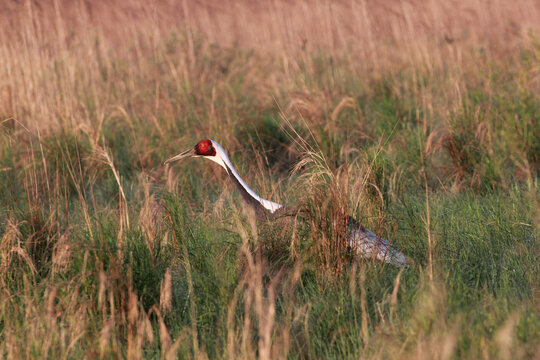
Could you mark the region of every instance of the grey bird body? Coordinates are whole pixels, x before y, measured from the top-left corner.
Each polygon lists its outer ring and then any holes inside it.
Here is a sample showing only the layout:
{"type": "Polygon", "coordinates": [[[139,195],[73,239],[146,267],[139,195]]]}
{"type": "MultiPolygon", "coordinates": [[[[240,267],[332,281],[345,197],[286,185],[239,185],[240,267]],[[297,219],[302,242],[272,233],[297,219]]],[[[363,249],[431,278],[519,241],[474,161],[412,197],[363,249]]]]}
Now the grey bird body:
{"type": "Polygon", "coordinates": [[[349,246],[356,250],[356,253],[361,256],[367,258],[374,258],[399,267],[407,267],[413,262],[390,244],[388,240],[378,236],[370,230],[361,225],[353,218],[349,216],[348,227],[349,246]]]}

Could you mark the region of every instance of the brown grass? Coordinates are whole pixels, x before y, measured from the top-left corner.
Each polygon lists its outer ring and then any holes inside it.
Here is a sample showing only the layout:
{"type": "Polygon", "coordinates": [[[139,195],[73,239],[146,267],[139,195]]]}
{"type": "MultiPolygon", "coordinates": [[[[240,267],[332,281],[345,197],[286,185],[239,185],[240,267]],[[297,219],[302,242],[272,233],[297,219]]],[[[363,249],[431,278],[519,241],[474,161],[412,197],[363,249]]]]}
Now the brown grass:
{"type": "MultiPolygon", "coordinates": [[[[14,117],[32,131],[62,127],[81,129],[99,139],[102,123],[119,112],[129,116],[125,111],[141,79],[153,90],[152,109],[142,110],[146,121],[153,121],[161,108],[169,106],[161,96],[161,76],[151,73],[146,65],[152,57],[170,63],[166,75],[193,87],[198,75],[193,73],[200,60],[195,53],[213,43],[223,47],[234,45],[254,49],[262,54],[273,54],[281,63],[280,79],[270,80],[263,69],[255,77],[266,83],[266,88],[260,88],[261,96],[275,96],[276,80],[286,89],[288,73],[299,71],[307,55],[322,50],[330,52],[336,60],[346,61],[351,69],[371,77],[390,72],[423,70],[435,73],[445,66],[455,69],[455,82],[445,86],[447,92],[461,91],[463,76],[473,75],[485,61],[495,61],[505,54],[512,54],[529,40],[529,33],[540,30],[540,5],[534,0],[522,0],[514,3],[480,1],[433,1],[427,4],[421,1],[276,1],[269,2],[232,1],[225,4],[214,1],[175,1],[150,3],[145,1],[116,2],[114,7],[105,1],[81,2],[75,1],[3,2],[0,23],[0,54],[4,60],[0,75],[2,98],[0,113],[3,119],[14,117]],[[162,46],[176,30],[186,34],[185,52],[168,54],[162,46]],[[116,97],[108,93],[121,78],[104,78],[104,73],[132,77],[122,87],[124,93],[116,97]],[[114,69],[118,60],[127,61],[129,65],[121,75],[114,69]],[[90,99],[96,107],[90,110],[82,99],[90,99]]],[[[155,122],[158,131],[165,131],[171,125],[155,122]]],[[[435,112],[442,104],[425,104],[435,112]]],[[[433,96],[419,93],[424,103],[433,96]]],[[[312,64],[308,64],[307,71],[318,71],[312,64]]],[[[243,71],[256,71],[250,63],[243,71]]],[[[451,97],[447,106],[453,107],[451,97]]]]}

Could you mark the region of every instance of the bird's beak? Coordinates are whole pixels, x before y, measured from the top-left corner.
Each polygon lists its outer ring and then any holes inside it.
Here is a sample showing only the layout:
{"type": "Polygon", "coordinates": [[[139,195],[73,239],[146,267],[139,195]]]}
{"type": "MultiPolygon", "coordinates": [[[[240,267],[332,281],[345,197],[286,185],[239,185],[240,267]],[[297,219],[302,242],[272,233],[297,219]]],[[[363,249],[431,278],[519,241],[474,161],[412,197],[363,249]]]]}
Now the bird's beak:
{"type": "Polygon", "coordinates": [[[172,157],[165,161],[165,164],[169,164],[169,163],[173,162],[189,157],[196,156],[195,148],[191,148],[177,155],[172,157]]]}

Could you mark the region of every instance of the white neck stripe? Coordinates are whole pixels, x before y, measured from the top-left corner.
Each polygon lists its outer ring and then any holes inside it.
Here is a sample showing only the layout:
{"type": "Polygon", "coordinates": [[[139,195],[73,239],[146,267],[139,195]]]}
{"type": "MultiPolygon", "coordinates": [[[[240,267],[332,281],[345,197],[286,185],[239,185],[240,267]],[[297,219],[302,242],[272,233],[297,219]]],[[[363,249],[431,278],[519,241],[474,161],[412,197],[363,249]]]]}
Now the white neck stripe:
{"type": "Polygon", "coordinates": [[[211,141],[216,151],[216,156],[204,156],[204,157],[217,163],[225,169],[230,175],[235,177],[236,179],[249,195],[258,202],[266,209],[273,213],[277,210],[282,207],[282,205],[262,198],[255,193],[243,180],[235,169],[226,153],[219,143],[212,140],[211,141]]]}

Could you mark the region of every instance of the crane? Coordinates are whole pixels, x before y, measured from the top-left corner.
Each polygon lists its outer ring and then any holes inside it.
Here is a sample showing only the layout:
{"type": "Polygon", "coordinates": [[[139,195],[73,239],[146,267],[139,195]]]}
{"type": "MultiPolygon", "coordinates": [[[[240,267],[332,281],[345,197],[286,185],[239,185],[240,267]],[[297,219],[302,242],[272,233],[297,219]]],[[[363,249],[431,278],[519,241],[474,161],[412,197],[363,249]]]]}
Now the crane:
{"type": "MultiPolygon", "coordinates": [[[[254,209],[257,219],[263,222],[272,219],[297,213],[294,209],[262,198],[253,191],[243,180],[235,169],[225,151],[220,144],[213,140],[205,139],[198,142],[194,147],[187,150],[166,160],[164,164],[167,164],[191,157],[201,157],[212,161],[223,167],[242,196],[245,201],[254,209]]],[[[358,221],[349,216],[347,219],[347,231],[348,244],[351,248],[356,249],[356,253],[360,256],[367,258],[374,258],[399,267],[408,267],[412,262],[411,260],[395,248],[387,241],[361,225],[358,221]]]]}

